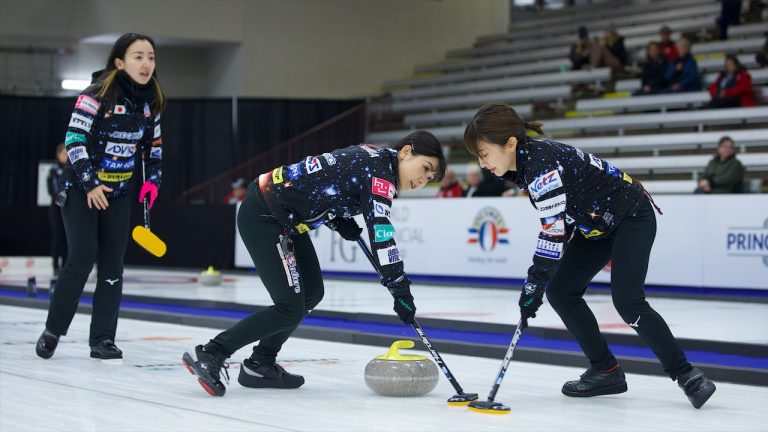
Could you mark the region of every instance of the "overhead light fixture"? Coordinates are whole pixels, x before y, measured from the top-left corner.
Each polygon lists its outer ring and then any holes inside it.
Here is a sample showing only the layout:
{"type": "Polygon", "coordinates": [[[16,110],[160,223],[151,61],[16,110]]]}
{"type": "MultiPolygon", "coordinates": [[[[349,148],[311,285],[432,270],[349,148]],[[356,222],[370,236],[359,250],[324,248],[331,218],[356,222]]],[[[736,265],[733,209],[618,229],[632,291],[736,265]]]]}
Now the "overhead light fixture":
{"type": "Polygon", "coordinates": [[[62,89],[67,90],[76,90],[78,91],[86,89],[90,83],[90,80],[63,79],[61,83],[62,89]]]}

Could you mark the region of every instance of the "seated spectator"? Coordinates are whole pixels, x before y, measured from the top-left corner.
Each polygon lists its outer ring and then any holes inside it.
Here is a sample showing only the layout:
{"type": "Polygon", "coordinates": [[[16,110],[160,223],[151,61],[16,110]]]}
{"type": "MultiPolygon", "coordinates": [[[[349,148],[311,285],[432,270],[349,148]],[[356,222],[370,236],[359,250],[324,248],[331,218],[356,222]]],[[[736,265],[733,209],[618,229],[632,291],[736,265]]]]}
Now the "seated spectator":
{"type": "Polygon", "coordinates": [[[683,38],[677,43],[677,48],[679,55],[675,60],[668,65],[665,77],[670,85],[666,91],[671,92],[680,92],[701,91],[701,86],[697,63],[690,51],[690,43],[687,39],[683,38]]]}
{"type": "Polygon", "coordinates": [[[671,62],[675,60],[678,56],[678,52],[676,46],[676,44],[672,38],[671,40],[671,31],[669,27],[665,25],[666,26],[662,26],[659,32],[660,38],[659,46],[667,62],[671,62]]]}
{"type": "Polygon", "coordinates": [[[603,38],[599,41],[598,45],[600,49],[592,50],[590,54],[590,63],[593,68],[602,67],[610,67],[613,72],[619,72],[623,70],[628,58],[624,42],[624,38],[618,34],[614,26],[612,24],[605,30],[603,38]]]}
{"type": "Polygon", "coordinates": [[[593,44],[589,37],[586,27],[582,26],[577,30],[578,40],[571,47],[569,58],[572,64],[572,70],[580,70],[584,65],[589,65],[590,57],[590,52],[593,44]]]}
{"type": "Polygon", "coordinates": [[[748,107],[755,106],[755,102],[751,76],[739,61],[737,56],[733,55],[727,55],[725,61],[725,70],[719,73],[718,77],[709,87],[709,92],[712,98],[706,107],[713,108],[736,107],[748,107]]]}
{"type": "Polygon", "coordinates": [[[668,87],[667,82],[665,77],[667,68],[667,63],[665,58],[661,53],[658,42],[649,42],[646,49],[646,60],[643,66],[641,77],[641,88],[633,93],[635,95],[646,95],[655,94],[661,92],[668,87]]]}
{"type": "Polygon", "coordinates": [[[766,40],[760,52],[756,53],[756,62],[762,67],[766,67],[768,64],[768,32],[765,32],[766,40]]]}
{"type": "Polygon", "coordinates": [[[461,186],[456,179],[455,172],[451,168],[447,168],[444,176],[441,182],[441,186],[436,196],[438,198],[458,198],[462,197],[463,190],[461,186]]]}
{"type": "Polygon", "coordinates": [[[489,170],[482,169],[482,179],[475,192],[472,196],[475,197],[500,197],[506,189],[505,182],[504,180],[492,174],[489,170]]]}
{"type": "Polygon", "coordinates": [[[240,178],[231,184],[232,191],[223,199],[224,204],[234,205],[244,200],[246,193],[246,187],[244,178],[240,178]]]}
{"type": "Polygon", "coordinates": [[[737,193],[741,193],[744,176],[745,169],[741,163],[735,156],[735,147],[734,142],[729,136],[724,136],[720,139],[716,157],[712,159],[706,167],[695,193],[712,193],[716,194],[737,193]]]}
{"type": "Polygon", "coordinates": [[[477,192],[482,180],[482,176],[481,171],[479,167],[474,166],[468,170],[467,177],[467,181],[468,187],[463,191],[463,196],[469,198],[473,197],[477,192]]]}

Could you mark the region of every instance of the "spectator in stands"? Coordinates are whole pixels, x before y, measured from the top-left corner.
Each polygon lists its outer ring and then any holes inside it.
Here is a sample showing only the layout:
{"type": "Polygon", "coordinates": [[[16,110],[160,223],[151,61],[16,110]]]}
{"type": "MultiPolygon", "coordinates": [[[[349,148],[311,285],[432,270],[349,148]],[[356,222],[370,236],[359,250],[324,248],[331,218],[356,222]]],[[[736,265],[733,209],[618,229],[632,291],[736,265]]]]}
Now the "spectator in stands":
{"type": "Polygon", "coordinates": [[[53,264],[53,273],[56,278],[61,268],[63,267],[67,259],[67,241],[61,211],[66,201],[68,185],[64,175],[64,170],[68,160],[68,156],[65,145],[66,144],[62,143],[56,147],[56,161],[51,167],[47,179],[47,186],[48,192],[51,198],[51,204],[49,208],[49,222],[52,234],[51,253],[53,264]]]}
{"type": "Polygon", "coordinates": [[[708,89],[712,99],[707,106],[711,108],[738,107],[750,107],[755,105],[751,76],[739,61],[737,56],[733,55],[727,55],[725,61],[725,70],[720,72],[716,80],[712,82],[708,89]]]}
{"type": "Polygon", "coordinates": [[[740,23],[742,4],[742,0],[721,0],[721,14],[718,20],[720,40],[727,40],[728,25],[739,25],[740,23]]]}
{"type": "Polygon", "coordinates": [[[717,153],[707,166],[700,181],[695,193],[712,193],[716,194],[737,193],[742,192],[742,184],[744,180],[744,174],[745,170],[742,164],[735,156],[735,145],[733,140],[728,136],[723,136],[719,142],[717,153]]]}
{"type": "Polygon", "coordinates": [[[766,40],[760,52],[757,53],[755,58],[757,63],[762,67],[766,67],[768,64],[768,32],[765,32],[766,40]]]}
{"type": "Polygon", "coordinates": [[[487,170],[475,166],[468,171],[468,187],[464,194],[465,197],[500,197],[504,192],[507,189],[503,180],[495,176],[487,170]]]}
{"type": "Polygon", "coordinates": [[[598,46],[590,52],[590,63],[593,68],[602,67],[610,67],[613,72],[619,72],[623,70],[627,62],[627,54],[624,42],[624,38],[618,34],[612,23],[605,31],[602,39],[598,42],[598,46]]]}
{"type": "Polygon", "coordinates": [[[668,66],[666,76],[667,81],[670,85],[666,91],[671,92],[680,92],[701,91],[701,85],[698,70],[698,65],[694,57],[690,52],[691,46],[689,41],[685,38],[681,38],[677,45],[679,56],[672,62],[668,66]]]}
{"type": "Polygon", "coordinates": [[[579,27],[577,32],[578,36],[578,41],[571,46],[569,58],[572,64],[572,70],[580,70],[584,66],[590,64],[590,53],[593,43],[590,39],[586,27],[582,26],[579,27]]]}
{"type": "Polygon", "coordinates": [[[676,47],[676,43],[671,38],[671,29],[665,25],[661,27],[659,32],[660,38],[659,46],[665,57],[667,62],[673,62],[678,56],[678,52],[676,47]]]}
{"type": "Polygon", "coordinates": [[[451,168],[447,168],[444,176],[441,182],[441,186],[436,196],[438,198],[458,198],[462,197],[463,193],[463,189],[456,179],[455,172],[451,168]]]}
{"type": "Polygon", "coordinates": [[[228,195],[227,194],[223,200],[224,204],[235,205],[244,200],[246,193],[246,188],[245,181],[243,178],[239,178],[231,184],[232,191],[228,195]]]}
{"type": "Polygon", "coordinates": [[[480,168],[476,166],[472,166],[468,171],[467,176],[467,189],[464,190],[463,196],[468,198],[472,198],[477,192],[482,180],[482,176],[480,168]]]}
{"type": "Polygon", "coordinates": [[[658,43],[653,41],[648,43],[646,50],[646,60],[643,66],[641,77],[641,88],[634,92],[634,95],[647,95],[659,93],[668,87],[666,79],[667,64],[666,59],[662,54],[658,43]]]}

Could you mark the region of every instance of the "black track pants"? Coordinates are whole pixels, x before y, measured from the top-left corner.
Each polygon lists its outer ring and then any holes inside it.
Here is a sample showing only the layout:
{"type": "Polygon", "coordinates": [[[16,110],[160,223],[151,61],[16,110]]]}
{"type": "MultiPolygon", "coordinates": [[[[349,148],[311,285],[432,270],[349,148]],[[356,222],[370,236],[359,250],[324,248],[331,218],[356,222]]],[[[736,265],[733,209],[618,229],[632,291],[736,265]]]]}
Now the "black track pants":
{"type": "Polygon", "coordinates": [[[666,373],[673,379],[691,367],[685,356],[664,320],[645,300],[644,286],[650,253],[656,235],[656,218],[650,203],[646,201],[634,216],[627,217],[610,237],[598,240],[588,240],[577,232],[567,245],[560,265],[546,289],[549,302],[577,341],[594,368],[605,371],[617,363],[598,327],[596,318],[583,299],[587,284],[612,259],[611,292],[614,305],[624,321],[631,326],[658,357],[666,373]]]}
{"type": "Polygon", "coordinates": [[[300,289],[289,286],[289,277],[279,252],[279,236],[283,233],[283,229],[276,221],[263,202],[258,189],[258,185],[254,182],[249,187],[246,199],[242,202],[237,218],[238,229],[246,247],[258,270],[261,279],[273,300],[273,305],[257,311],[243,319],[227,330],[216,336],[205,350],[220,350],[230,356],[239,349],[256,341],[260,341],[258,346],[254,347],[253,358],[262,363],[270,363],[274,361],[282,346],[306,315],[323,299],[324,287],[317,255],[308,233],[292,236],[298,268],[300,284],[300,289]]]}
{"type": "Polygon", "coordinates": [[[94,294],[89,343],[92,346],[103,340],[115,338],[123,283],[123,259],[129,236],[131,203],[129,195],[108,199],[109,206],[106,210],[88,209],[86,194],[79,188],[69,189],[67,203],[61,210],[68,243],[68,255],[66,263],[60,272],[57,287],[50,301],[46,329],[58,335],[65,335],[76,312],[79,300],[94,263],[97,263],[98,272],[96,289],[94,294]]]}

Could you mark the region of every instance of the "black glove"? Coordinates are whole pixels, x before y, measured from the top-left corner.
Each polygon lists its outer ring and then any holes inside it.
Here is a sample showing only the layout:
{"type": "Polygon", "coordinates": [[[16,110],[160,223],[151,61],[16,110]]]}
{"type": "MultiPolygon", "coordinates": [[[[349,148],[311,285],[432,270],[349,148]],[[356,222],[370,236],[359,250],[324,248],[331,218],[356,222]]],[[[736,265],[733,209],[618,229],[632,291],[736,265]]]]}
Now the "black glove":
{"type": "Polygon", "coordinates": [[[519,304],[521,316],[526,322],[526,326],[528,318],[535,318],[537,310],[543,303],[544,288],[526,281],[523,287],[519,301],[519,304]]]}
{"type": "Polygon", "coordinates": [[[335,231],[344,239],[350,241],[357,241],[363,230],[353,218],[343,218],[337,217],[327,222],[326,221],[326,226],[335,231]]]}
{"type": "Polygon", "coordinates": [[[406,295],[396,296],[394,300],[394,310],[397,314],[401,321],[402,321],[406,324],[412,324],[414,320],[416,309],[413,296],[409,294],[406,295]]]}

